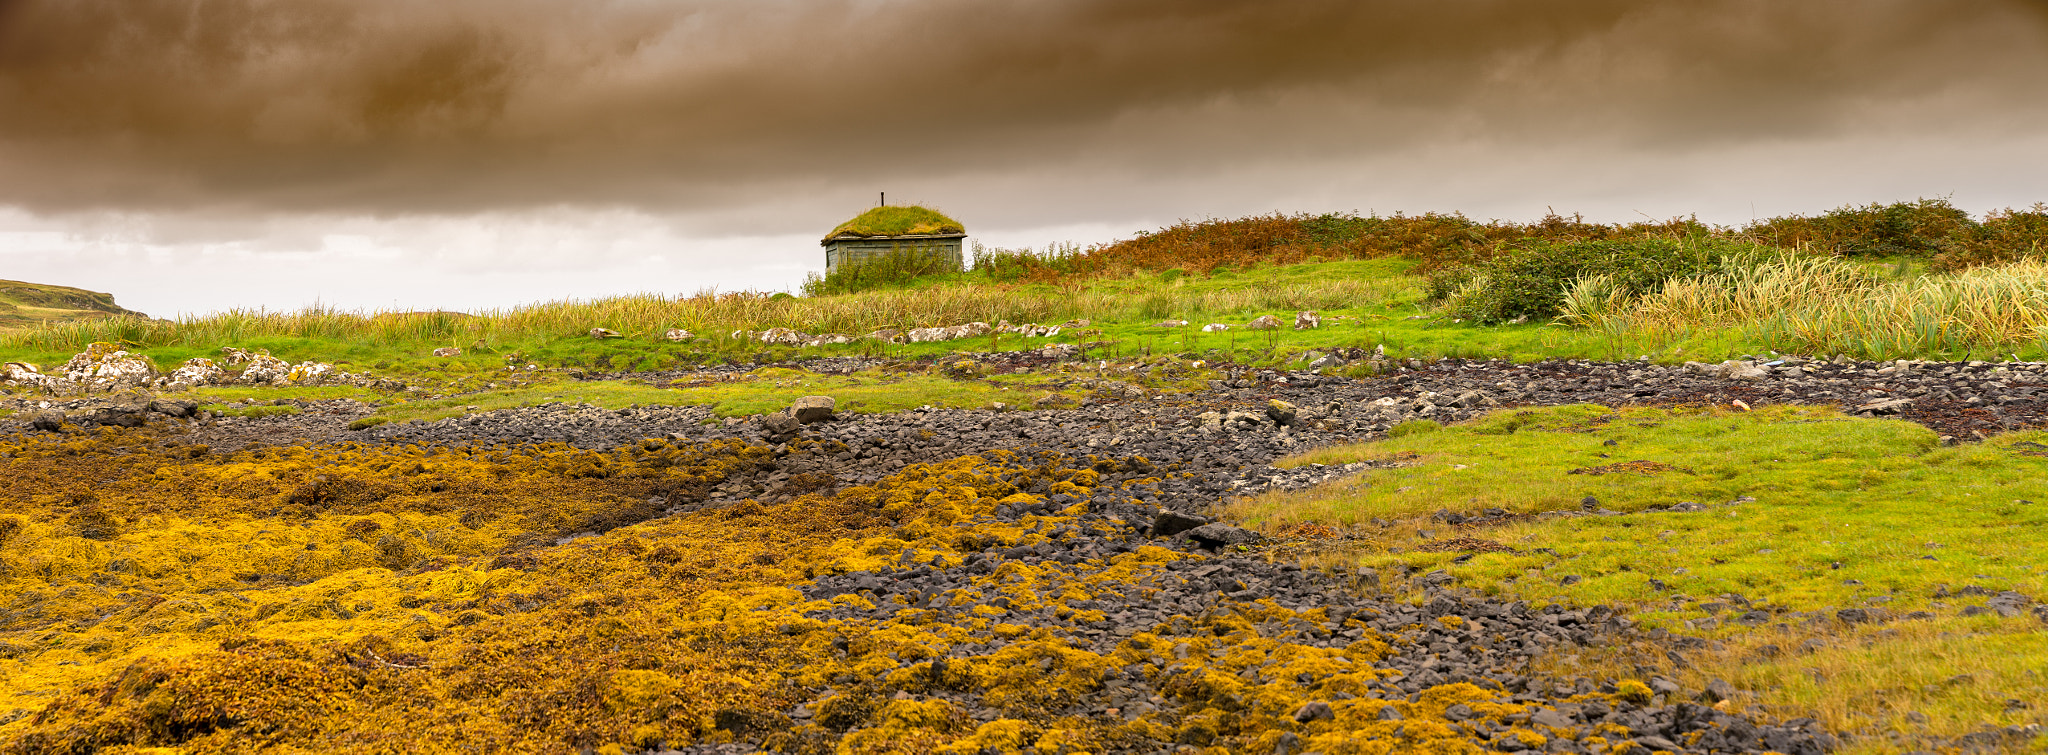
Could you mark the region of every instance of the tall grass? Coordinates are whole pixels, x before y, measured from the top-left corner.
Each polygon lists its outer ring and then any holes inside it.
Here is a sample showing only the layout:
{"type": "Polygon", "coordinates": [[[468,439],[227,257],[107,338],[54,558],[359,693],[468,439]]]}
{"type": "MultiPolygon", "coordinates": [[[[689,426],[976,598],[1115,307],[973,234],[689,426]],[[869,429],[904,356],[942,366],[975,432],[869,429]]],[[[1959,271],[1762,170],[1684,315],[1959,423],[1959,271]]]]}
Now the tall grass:
{"type": "Polygon", "coordinates": [[[972,285],[872,291],[821,298],[755,292],[703,293],[687,296],[644,294],[590,300],[538,303],[468,315],[453,313],[360,312],[321,307],[292,312],[241,310],[171,321],[114,318],[71,322],[0,335],[0,348],[41,351],[77,350],[94,341],[111,341],[139,348],[174,346],[208,348],[266,338],[299,338],[346,341],[378,346],[428,344],[464,346],[577,336],[600,326],[636,339],[658,341],[669,328],[683,328],[704,335],[782,327],[813,333],[862,334],[885,327],[904,328],[1001,321],[1054,323],[1076,318],[1121,320],[1350,307],[1361,301],[1383,301],[1409,284],[1395,279],[1334,279],[1311,284],[1252,286],[1225,290],[1199,289],[1178,281],[1153,283],[1139,292],[1079,288],[1038,292],[972,285]]]}
{"type": "Polygon", "coordinates": [[[1832,257],[1781,257],[1747,264],[1732,264],[1714,274],[1670,280],[1657,292],[1622,299],[1612,296],[1610,284],[1595,275],[1580,279],[1566,299],[1561,321],[1582,327],[1640,337],[1671,337],[1683,332],[1723,328],[1741,330],[1745,337],[1787,352],[1847,355],[1872,359],[1978,353],[2003,347],[2042,345],[2048,338],[2048,261],[2032,260],[2002,266],[1974,268],[1955,274],[1899,279],[1832,257]]]}

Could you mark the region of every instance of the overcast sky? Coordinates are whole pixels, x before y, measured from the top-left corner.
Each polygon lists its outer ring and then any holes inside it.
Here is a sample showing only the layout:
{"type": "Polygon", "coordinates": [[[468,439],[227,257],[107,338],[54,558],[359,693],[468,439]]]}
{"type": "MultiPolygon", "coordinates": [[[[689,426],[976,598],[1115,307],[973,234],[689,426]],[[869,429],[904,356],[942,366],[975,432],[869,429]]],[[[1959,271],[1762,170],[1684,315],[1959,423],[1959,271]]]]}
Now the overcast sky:
{"type": "Polygon", "coordinates": [[[1479,219],[1534,220],[1549,209],[1612,221],[1694,214],[1715,223],[1941,195],[1974,212],[2048,200],[2048,2],[2009,0],[1890,1],[1110,0],[0,0],[0,276],[113,292],[123,305],[162,317],[240,307],[472,309],[631,292],[793,288],[824,262],[817,238],[888,191],[891,203],[924,202],[959,218],[977,241],[1001,247],[1104,242],[1179,220],[1271,212],[1459,211],[1479,219]]]}

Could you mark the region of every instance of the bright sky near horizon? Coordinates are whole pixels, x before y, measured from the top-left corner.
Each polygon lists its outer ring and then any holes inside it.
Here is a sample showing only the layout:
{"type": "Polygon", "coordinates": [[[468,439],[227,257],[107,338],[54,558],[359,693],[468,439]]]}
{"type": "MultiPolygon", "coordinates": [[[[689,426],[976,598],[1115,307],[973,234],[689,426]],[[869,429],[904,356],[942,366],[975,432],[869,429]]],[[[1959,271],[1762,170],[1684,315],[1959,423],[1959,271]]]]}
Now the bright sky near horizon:
{"type": "Polygon", "coordinates": [[[469,309],[634,292],[793,288],[824,262],[816,238],[887,191],[892,203],[926,202],[961,220],[977,242],[1004,247],[1104,242],[1180,220],[1272,212],[1462,212],[1472,217],[1531,220],[1550,210],[1606,221],[1693,215],[1714,223],[1940,195],[1975,213],[2048,201],[2048,3],[2033,1],[1507,0],[1094,0],[441,0],[0,0],[0,277],[108,290],[125,306],[161,316],[243,307],[469,309]]]}

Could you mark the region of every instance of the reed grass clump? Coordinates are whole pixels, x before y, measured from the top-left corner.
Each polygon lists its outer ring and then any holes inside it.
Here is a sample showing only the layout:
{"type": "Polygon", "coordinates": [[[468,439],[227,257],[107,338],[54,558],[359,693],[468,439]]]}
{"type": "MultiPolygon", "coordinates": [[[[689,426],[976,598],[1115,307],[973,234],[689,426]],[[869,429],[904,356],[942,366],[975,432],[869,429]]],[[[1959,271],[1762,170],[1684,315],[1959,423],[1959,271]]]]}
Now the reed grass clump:
{"type": "Polygon", "coordinates": [[[2007,265],[1973,268],[1955,274],[1898,279],[1842,259],[1823,257],[1782,257],[1742,260],[1710,274],[1668,280],[1654,292],[1618,296],[1600,275],[1580,278],[1564,298],[1560,321],[1586,328],[1661,337],[1712,329],[1734,329],[1753,339],[1790,353],[1841,354],[1873,359],[1963,354],[1998,347],[2048,345],[2048,261],[2029,260],[2007,265]]]}

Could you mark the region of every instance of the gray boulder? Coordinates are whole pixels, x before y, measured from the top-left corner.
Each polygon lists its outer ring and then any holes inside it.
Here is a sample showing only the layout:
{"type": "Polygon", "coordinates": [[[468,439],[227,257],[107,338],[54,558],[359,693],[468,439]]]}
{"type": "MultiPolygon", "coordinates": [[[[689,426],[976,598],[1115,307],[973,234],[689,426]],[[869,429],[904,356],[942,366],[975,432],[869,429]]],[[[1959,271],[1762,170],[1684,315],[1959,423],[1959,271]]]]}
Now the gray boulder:
{"type": "Polygon", "coordinates": [[[118,405],[98,409],[87,418],[93,423],[105,426],[113,426],[134,428],[145,425],[147,409],[141,405],[118,405]]]}
{"type": "Polygon", "coordinates": [[[796,417],[786,413],[773,413],[763,416],[762,421],[763,434],[771,439],[785,438],[794,435],[802,425],[796,417]]]}
{"type": "Polygon", "coordinates": [[[1175,511],[1168,510],[1159,512],[1152,525],[1152,534],[1157,537],[1173,537],[1210,523],[1207,518],[1175,511]]]}
{"type": "Polygon", "coordinates": [[[151,402],[148,406],[149,411],[173,417],[186,418],[196,415],[199,405],[197,401],[178,399],[158,399],[151,402]]]}
{"type": "Polygon", "coordinates": [[[29,421],[31,426],[37,430],[47,432],[60,432],[66,420],[65,412],[52,410],[39,412],[32,416],[29,421]]]}
{"type": "Polygon", "coordinates": [[[788,413],[800,423],[807,424],[828,420],[832,418],[836,405],[835,399],[828,396],[807,396],[795,400],[789,408],[788,413]]]}
{"type": "Polygon", "coordinates": [[[1748,382],[1766,379],[1770,375],[1769,370],[1756,366],[1753,362],[1730,360],[1722,363],[1719,367],[1719,375],[1725,379],[1748,382]]]}
{"type": "Polygon", "coordinates": [[[1185,536],[1199,542],[1205,547],[1213,548],[1250,543],[1261,539],[1259,533],[1219,522],[1202,525],[1186,532],[1185,536]]]}

